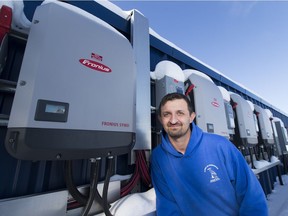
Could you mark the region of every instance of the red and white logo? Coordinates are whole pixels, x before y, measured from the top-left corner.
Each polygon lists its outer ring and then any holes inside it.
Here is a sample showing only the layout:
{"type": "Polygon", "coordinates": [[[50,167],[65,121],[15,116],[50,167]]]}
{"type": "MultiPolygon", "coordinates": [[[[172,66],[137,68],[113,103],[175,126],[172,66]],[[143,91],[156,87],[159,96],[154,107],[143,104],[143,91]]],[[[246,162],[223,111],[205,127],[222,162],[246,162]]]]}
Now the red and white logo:
{"type": "Polygon", "coordinates": [[[109,73],[113,71],[107,66],[98,62],[87,59],[80,59],[79,62],[83,65],[94,70],[96,70],[102,72],[109,73]]]}
{"type": "Polygon", "coordinates": [[[93,60],[93,58],[97,60],[102,61],[103,59],[103,57],[95,53],[91,53],[91,57],[93,60]]]}
{"type": "Polygon", "coordinates": [[[218,103],[216,98],[213,99],[215,100],[210,103],[215,107],[219,107],[220,106],[219,103],[218,103]]]}

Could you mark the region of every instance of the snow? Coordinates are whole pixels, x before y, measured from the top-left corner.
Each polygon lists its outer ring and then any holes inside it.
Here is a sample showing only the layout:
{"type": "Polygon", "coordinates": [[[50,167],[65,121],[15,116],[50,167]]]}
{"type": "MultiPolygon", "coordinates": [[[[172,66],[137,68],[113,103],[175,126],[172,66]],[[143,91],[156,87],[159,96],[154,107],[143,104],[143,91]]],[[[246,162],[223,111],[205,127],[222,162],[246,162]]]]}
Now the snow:
{"type": "MultiPolygon", "coordinates": [[[[136,193],[128,195],[118,200],[111,204],[110,211],[114,216],[155,216],[156,214],[156,197],[154,187],[146,192],[140,193],[136,193]]],[[[95,215],[97,216],[106,216],[104,215],[106,214],[102,213],[100,214],[95,215]]]]}
{"type": "Polygon", "coordinates": [[[259,169],[264,168],[264,167],[269,165],[270,163],[268,161],[264,160],[257,160],[259,161],[255,160],[254,161],[254,165],[256,169],[259,169]]]}
{"type": "Polygon", "coordinates": [[[26,17],[23,10],[24,6],[23,1],[0,1],[0,7],[1,9],[2,5],[5,5],[11,8],[13,12],[12,15],[12,24],[10,25],[13,27],[11,28],[24,33],[27,33],[29,30],[31,23],[26,17]]]}
{"type": "Polygon", "coordinates": [[[218,87],[220,90],[222,94],[224,100],[228,102],[230,102],[231,99],[230,96],[229,92],[223,87],[222,86],[218,86],[218,87]]]}
{"type": "Polygon", "coordinates": [[[175,79],[178,81],[183,82],[185,81],[185,77],[183,72],[181,68],[175,63],[171,61],[165,60],[163,60],[156,65],[155,70],[155,71],[150,72],[150,76],[152,79],[156,79],[158,80],[162,79],[165,75],[175,79]]]}
{"type": "Polygon", "coordinates": [[[288,175],[282,175],[282,178],[284,185],[280,185],[279,181],[276,181],[274,185],[274,189],[273,189],[271,194],[267,195],[267,201],[269,212],[269,216],[287,216],[288,214],[288,193],[287,195],[288,187],[288,175]]]}
{"type": "MultiPolygon", "coordinates": [[[[271,156],[270,161],[269,163],[267,160],[253,160],[254,167],[257,169],[252,169],[252,171],[256,174],[257,174],[277,165],[281,164],[281,163],[277,157],[273,156],[271,156]]],[[[252,167],[252,165],[250,162],[249,166],[252,167]]]]}
{"type": "Polygon", "coordinates": [[[185,76],[185,77],[187,81],[192,74],[196,74],[196,75],[208,80],[209,81],[213,83],[214,83],[212,79],[207,75],[197,70],[191,69],[187,69],[183,70],[183,72],[185,76]]]}

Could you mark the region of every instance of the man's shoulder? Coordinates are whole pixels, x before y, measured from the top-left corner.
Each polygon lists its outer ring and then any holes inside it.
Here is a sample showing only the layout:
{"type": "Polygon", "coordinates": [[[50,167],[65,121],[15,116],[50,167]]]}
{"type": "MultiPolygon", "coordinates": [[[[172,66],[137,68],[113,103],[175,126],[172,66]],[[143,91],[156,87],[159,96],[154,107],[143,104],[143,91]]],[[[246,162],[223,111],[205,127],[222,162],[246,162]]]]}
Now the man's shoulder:
{"type": "Polygon", "coordinates": [[[161,153],[163,150],[161,145],[163,144],[161,143],[162,144],[158,144],[152,151],[152,155],[156,155],[161,154],[161,153]]]}
{"type": "Polygon", "coordinates": [[[209,133],[205,132],[203,132],[203,142],[204,140],[210,143],[211,142],[213,142],[214,146],[215,144],[224,145],[230,145],[232,144],[230,140],[226,137],[222,136],[218,134],[209,133]]]}
{"type": "Polygon", "coordinates": [[[161,144],[158,144],[152,151],[151,158],[155,160],[159,159],[161,156],[161,155],[165,154],[165,152],[162,146],[162,142],[161,144]]]}
{"type": "Polygon", "coordinates": [[[204,138],[217,140],[222,141],[228,141],[228,139],[223,136],[222,136],[218,134],[205,132],[203,130],[203,134],[204,138]]]}

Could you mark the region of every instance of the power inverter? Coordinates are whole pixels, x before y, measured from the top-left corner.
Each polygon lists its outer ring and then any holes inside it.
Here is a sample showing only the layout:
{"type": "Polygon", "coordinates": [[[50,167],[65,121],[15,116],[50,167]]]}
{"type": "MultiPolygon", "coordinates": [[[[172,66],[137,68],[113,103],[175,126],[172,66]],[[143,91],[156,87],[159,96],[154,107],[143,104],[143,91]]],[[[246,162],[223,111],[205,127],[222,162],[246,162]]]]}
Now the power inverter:
{"type": "Polygon", "coordinates": [[[237,94],[233,92],[229,92],[230,96],[233,101],[233,102],[237,104],[236,109],[236,113],[235,111],[238,121],[238,125],[240,137],[243,142],[245,146],[254,146],[259,143],[258,142],[257,134],[256,130],[256,126],[255,124],[253,111],[247,100],[244,99],[244,98],[237,94]]]}
{"type": "Polygon", "coordinates": [[[186,92],[195,106],[196,122],[199,127],[206,132],[218,134],[227,138],[229,138],[227,123],[224,104],[224,100],[221,92],[219,88],[215,84],[211,78],[205,74],[199,71],[191,69],[186,69],[183,71],[187,79],[184,85],[189,86],[186,92]]]}
{"type": "Polygon", "coordinates": [[[78,159],[123,154],[130,151],[134,144],[135,140],[135,65],[132,46],[129,40],[108,24],[96,17],[76,7],[63,2],[55,1],[38,7],[35,12],[28,38],[8,125],[8,129],[5,144],[9,153],[16,158],[31,160],[57,160],[78,159]]]}
{"type": "Polygon", "coordinates": [[[276,143],[274,141],[272,125],[269,117],[267,111],[266,113],[265,109],[255,104],[254,105],[255,110],[257,113],[259,123],[259,127],[261,136],[264,143],[265,144],[272,144],[276,143]]]}

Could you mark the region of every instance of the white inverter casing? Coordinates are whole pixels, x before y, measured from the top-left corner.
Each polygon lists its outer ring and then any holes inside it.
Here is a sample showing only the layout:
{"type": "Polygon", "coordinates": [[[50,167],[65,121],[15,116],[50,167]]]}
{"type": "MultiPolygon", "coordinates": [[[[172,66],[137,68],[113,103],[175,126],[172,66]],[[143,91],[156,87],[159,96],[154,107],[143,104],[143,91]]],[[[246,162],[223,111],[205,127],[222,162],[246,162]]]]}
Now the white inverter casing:
{"type": "Polygon", "coordinates": [[[255,104],[254,103],[254,107],[257,114],[257,118],[259,123],[259,127],[261,134],[262,139],[264,143],[262,144],[272,144],[276,143],[274,141],[272,125],[270,120],[268,114],[265,109],[255,104]]]}
{"type": "Polygon", "coordinates": [[[205,74],[195,70],[187,69],[183,71],[187,79],[184,85],[187,87],[186,94],[190,97],[190,101],[194,104],[196,116],[196,123],[202,130],[206,132],[218,134],[227,138],[229,138],[229,136],[226,117],[223,97],[221,92],[219,88],[215,84],[212,79],[205,74]]]}
{"type": "Polygon", "coordinates": [[[247,100],[243,98],[238,94],[229,91],[232,102],[237,104],[235,108],[236,110],[237,126],[236,126],[239,130],[240,137],[242,140],[244,145],[253,145],[251,146],[258,144],[258,141],[256,129],[254,120],[254,116],[253,111],[247,100]]]}
{"type": "Polygon", "coordinates": [[[6,141],[6,148],[15,158],[34,160],[77,159],[101,156],[122,154],[128,152],[133,146],[135,139],[135,65],[132,46],[128,39],[102,20],[76,7],[63,2],[55,1],[38,7],[35,12],[30,30],[14,99],[10,116],[6,141]]]}

